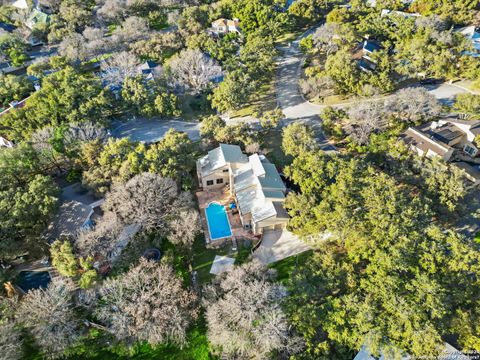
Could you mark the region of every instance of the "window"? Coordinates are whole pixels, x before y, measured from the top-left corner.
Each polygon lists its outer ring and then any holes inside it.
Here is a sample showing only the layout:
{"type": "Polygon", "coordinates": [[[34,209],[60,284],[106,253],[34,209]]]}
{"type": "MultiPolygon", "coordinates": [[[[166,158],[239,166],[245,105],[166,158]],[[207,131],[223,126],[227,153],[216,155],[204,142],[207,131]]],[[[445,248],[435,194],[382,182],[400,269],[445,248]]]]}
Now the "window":
{"type": "Polygon", "coordinates": [[[207,186],[210,186],[214,184],[214,181],[212,180],[207,180],[207,186]]]}
{"type": "Polygon", "coordinates": [[[219,178],[221,179],[216,179],[216,184],[222,184],[223,183],[223,179],[219,178]]]}
{"type": "Polygon", "coordinates": [[[223,173],[227,173],[229,170],[230,169],[225,169],[224,168],[223,173]]]}
{"type": "Polygon", "coordinates": [[[473,157],[474,156],[476,155],[477,151],[474,147],[470,146],[468,144],[464,146],[464,152],[468,154],[473,157]]]}

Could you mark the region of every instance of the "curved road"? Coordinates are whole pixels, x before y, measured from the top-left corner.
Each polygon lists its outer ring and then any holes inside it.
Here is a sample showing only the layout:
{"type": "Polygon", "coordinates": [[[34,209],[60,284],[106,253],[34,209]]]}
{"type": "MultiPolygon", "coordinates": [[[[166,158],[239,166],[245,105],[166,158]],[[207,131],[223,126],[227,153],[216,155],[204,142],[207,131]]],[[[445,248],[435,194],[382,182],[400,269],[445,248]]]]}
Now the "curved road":
{"type": "MultiPolygon", "coordinates": [[[[317,139],[321,148],[326,151],[334,151],[335,147],[327,141],[321,130],[321,120],[319,115],[324,106],[311,103],[305,100],[299,90],[299,79],[304,56],[299,47],[299,41],[313,32],[317,29],[313,28],[303,34],[288,46],[277,47],[280,53],[277,63],[276,86],[277,103],[285,115],[284,125],[294,121],[301,121],[307,123],[315,130],[317,139]]],[[[138,119],[119,124],[112,131],[112,137],[129,137],[133,140],[150,143],[160,140],[170,128],[186,132],[194,140],[200,139],[199,124],[180,120],[150,119],[138,118],[138,119]]],[[[441,102],[447,104],[451,103],[457,94],[468,92],[464,88],[454,85],[445,83],[438,85],[423,86],[441,102]]],[[[255,119],[249,117],[244,119],[229,119],[229,122],[234,123],[240,121],[259,122],[255,119]]],[[[374,101],[382,98],[363,99],[363,101],[374,101]]],[[[337,106],[345,106],[356,103],[353,102],[337,106]]]]}

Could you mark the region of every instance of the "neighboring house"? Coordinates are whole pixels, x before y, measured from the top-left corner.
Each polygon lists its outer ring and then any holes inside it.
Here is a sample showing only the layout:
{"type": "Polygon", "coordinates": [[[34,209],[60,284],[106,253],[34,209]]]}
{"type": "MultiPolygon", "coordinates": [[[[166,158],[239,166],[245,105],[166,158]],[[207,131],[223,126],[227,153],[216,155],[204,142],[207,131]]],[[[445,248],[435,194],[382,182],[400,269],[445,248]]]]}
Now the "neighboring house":
{"type": "Polygon", "coordinates": [[[460,151],[464,154],[472,158],[477,157],[479,149],[473,142],[476,136],[480,134],[480,120],[472,121],[459,120],[455,118],[447,118],[441,120],[427,123],[417,127],[409,127],[402,136],[405,143],[415,150],[421,156],[431,157],[436,156],[440,157],[446,161],[450,160],[455,151],[460,151]]]}
{"type": "Polygon", "coordinates": [[[229,19],[222,18],[213,22],[210,30],[214,33],[218,35],[221,35],[233,32],[234,33],[239,33],[240,35],[240,23],[238,19],[229,20],[229,19]]]}
{"type": "Polygon", "coordinates": [[[385,9],[384,8],[381,12],[381,17],[389,16],[393,15],[395,16],[399,16],[405,18],[414,18],[421,17],[422,15],[418,13],[411,13],[400,11],[385,9]]]}
{"type": "Polygon", "coordinates": [[[70,237],[76,235],[78,231],[89,229],[93,226],[95,217],[100,215],[101,211],[100,207],[103,203],[104,199],[99,200],[86,193],[80,184],[74,184],[62,189],[62,193],[60,197],[60,204],[59,209],[49,225],[44,235],[48,242],[52,242],[63,237],[70,237]]]}
{"type": "Polygon", "coordinates": [[[27,0],[15,0],[17,1],[13,1],[11,5],[12,6],[18,9],[24,10],[28,10],[29,8],[29,6],[27,0]]]}
{"type": "Polygon", "coordinates": [[[219,148],[209,151],[207,155],[197,161],[197,172],[200,184],[205,191],[218,191],[227,186],[236,203],[244,229],[251,230],[254,235],[259,235],[268,230],[280,230],[286,227],[289,217],[283,206],[285,199],[286,188],[275,166],[268,161],[263,155],[254,154],[250,156],[243,154],[239,146],[235,145],[220,144],[219,148]]]}
{"type": "Polygon", "coordinates": [[[38,25],[48,24],[50,21],[50,15],[37,8],[34,8],[25,22],[25,26],[26,26],[30,29],[32,29],[38,25]]]}
{"type": "Polygon", "coordinates": [[[465,54],[475,57],[480,57],[480,28],[472,25],[472,26],[465,27],[455,30],[465,36],[471,43],[473,50],[471,51],[466,51],[465,54]]]}
{"type": "Polygon", "coordinates": [[[371,56],[373,53],[382,49],[381,45],[377,42],[373,40],[365,40],[362,45],[361,54],[360,52],[360,57],[357,62],[357,66],[363,71],[367,72],[371,72],[375,70],[377,66],[375,60],[371,56]]]}
{"type": "Polygon", "coordinates": [[[0,137],[0,148],[3,147],[10,148],[14,147],[14,146],[13,142],[12,142],[1,136],[0,137]]]}
{"type": "MultiPolygon", "coordinates": [[[[377,0],[367,0],[366,4],[371,7],[376,7],[377,3],[377,0]]],[[[410,5],[413,1],[414,0],[401,0],[402,4],[406,5],[410,5]]]]}
{"type": "Polygon", "coordinates": [[[158,64],[152,61],[145,61],[145,62],[137,67],[138,72],[143,75],[144,75],[147,80],[154,80],[157,74],[157,70],[158,64]]]}
{"type": "MultiPolygon", "coordinates": [[[[443,350],[437,359],[446,360],[466,360],[470,359],[470,357],[463,355],[460,351],[456,349],[451,345],[445,342],[443,350]]],[[[356,355],[353,360],[390,360],[382,354],[378,357],[371,355],[367,348],[363,345],[361,349],[356,355]]],[[[404,355],[398,360],[413,360],[413,358],[409,355],[404,355]]],[[[433,359],[433,357],[425,357],[433,359]]]]}
{"type": "Polygon", "coordinates": [[[480,120],[474,121],[470,121],[460,120],[456,118],[445,118],[438,121],[430,122],[417,127],[410,127],[403,133],[401,137],[405,143],[420,156],[429,158],[438,157],[464,170],[465,176],[475,186],[480,184],[480,150],[474,142],[475,138],[480,135],[480,120]]]}

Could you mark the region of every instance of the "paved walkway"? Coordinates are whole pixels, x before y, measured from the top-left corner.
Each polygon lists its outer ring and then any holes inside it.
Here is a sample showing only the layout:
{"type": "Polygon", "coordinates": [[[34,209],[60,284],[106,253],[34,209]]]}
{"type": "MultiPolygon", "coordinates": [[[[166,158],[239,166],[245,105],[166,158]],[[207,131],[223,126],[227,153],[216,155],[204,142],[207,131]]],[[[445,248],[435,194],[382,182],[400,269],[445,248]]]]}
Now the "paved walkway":
{"type": "Polygon", "coordinates": [[[263,234],[262,243],[253,253],[253,257],[258,259],[262,264],[267,265],[281,260],[291,256],[297,255],[303,252],[310,250],[310,248],[307,244],[292,233],[286,230],[279,230],[275,231],[267,231],[263,234]]]}

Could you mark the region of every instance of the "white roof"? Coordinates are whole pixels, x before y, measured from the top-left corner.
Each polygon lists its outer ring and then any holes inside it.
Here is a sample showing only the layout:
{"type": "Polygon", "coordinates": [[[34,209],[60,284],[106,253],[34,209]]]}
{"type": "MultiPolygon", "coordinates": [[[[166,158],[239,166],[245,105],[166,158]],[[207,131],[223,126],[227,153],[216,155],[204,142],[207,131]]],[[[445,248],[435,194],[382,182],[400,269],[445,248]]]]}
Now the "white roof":
{"type": "Polygon", "coordinates": [[[28,9],[29,7],[26,0],[18,0],[13,3],[12,2],[12,6],[20,9],[28,9]]]}
{"type": "Polygon", "coordinates": [[[255,176],[259,177],[260,176],[264,176],[265,174],[265,170],[260,159],[258,154],[254,154],[249,157],[249,162],[255,176]]]}
{"type": "Polygon", "coordinates": [[[216,170],[223,167],[229,163],[247,163],[248,159],[246,155],[242,153],[241,149],[238,145],[220,144],[220,146],[208,152],[208,154],[200,159],[199,162],[201,169],[203,175],[207,175],[216,170]]]}
{"type": "MultiPolygon", "coordinates": [[[[445,342],[444,344],[444,348],[440,355],[439,359],[446,360],[468,360],[469,358],[461,353],[460,351],[456,349],[451,345],[445,342]]],[[[362,346],[361,350],[357,354],[353,360],[387,360],[383,354],[378,358],[372,356],[365,346],[362,346]]],[[[412,356],[408,355],[404,355],[400,360],[410,360],[412,356]]]]}

